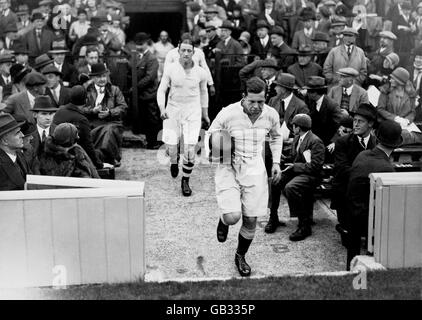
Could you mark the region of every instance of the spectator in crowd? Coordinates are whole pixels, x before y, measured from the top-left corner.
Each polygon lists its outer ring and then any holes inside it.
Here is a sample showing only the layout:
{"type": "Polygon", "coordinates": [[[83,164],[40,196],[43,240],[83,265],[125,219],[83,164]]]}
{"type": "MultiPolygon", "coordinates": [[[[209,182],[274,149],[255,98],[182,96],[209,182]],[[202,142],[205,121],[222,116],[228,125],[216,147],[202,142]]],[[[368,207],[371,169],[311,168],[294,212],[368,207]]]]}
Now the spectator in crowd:
{"type": "Polygon", "coordinates": [[[215,50],[214,50],[221,39],[220,38],[217,34],[216,32],[216,28],[214,26],[210,25],[207,24],[205,29],[207,34],[208,40],[208,45],[202,49],[205,55],[205,56],[211,66],[213,65],[212,61],[215,60],[215,50]]]}
{"type": "Polygon", "coordinates": [[[292,162],[283,170],[281,178],[279,182],[272,185],[272,202],[270,212],[270,220],[266,227],[266,231],[274,231],[278,224],[278,208],[282,191],[284,191],[289,206],[290,216],[298,216],[298,229],[289,236],[290,241],[301,241],[312,235],[312,230],[311,226],[313,213],[314,194],[316,186],[320,179],[322,168],[324,161],[324,145],[320,138],[312,132],[312,121],[309,115],[305,114],[296,114],[292,121],[295,138],[292,145],[290,158],[292,162]]]}
{"type": "Polygon", "coordinates": [[[158,107],[156,97],[157,97],[158,81],[157,77],[158,65],[158,60],[148,49],[148,41],[150,40],[150,36],[145,33],[141,32],[136,34],[135,39],[136,48],[141,57],[136,68],[137,68],[138,94],[138,101],[137,110],[133,110],[132,125],[132,132],[135,134],[140,134],[143,127],[146,136],[147,146],[148,149],[158,149],[160,145],[157,141],[157,137],[158,133],[161,129],[160,111],[158,107]]]}
{"type": "Polygon", "coordinates": [[[91,132],[95,148],[101,151],[101,160],[117,167],[121,165],[121,152],[123,128],[122,125],[122,118],[126,113],[128,108],[123,95],[119,88],[111,84],[108,80],[108,71],[103,63],[92,64],[91,71],[89,75],[93,82],[87,86],[87,92],[88,97],[87,106],[82,109],[90,122],[92,128],[91,132]]]}
{"type": "Polygon", "coordinates": [[[327,89],[324,78],[316,76],[309,77],[307,85],[303,88],[307,90],[307,105],[310,111],[310,115],[312,119],[312,131],[323,141],[325,146],[329,145],[338,128],[343,115],[338,104],[326,95],[327,89]]]}
{"type": "Polygon", "coordinates": [[[420,99],[422,96],[422,81],[421,83],[422,77],[422,45],[415,49],[415,56],[414,60],[412,73],[411,80],[416,91],[417,97],[415,106],[420,107],[421,103],[420,99]]]}
{"type": "Polygon", "coordinates": [[[303,30],[298,31],[294,33],[292,44],[292,48],[296,50],[304,46],[312,46],[313,44],[312,40],[314,36],[315,32],[315,24],[316,16],[314,11],[310,8],[306,7],[300,13],[299,17],[303,22],[304,26],[303,30]]]}
{"type": "Polygon", "coordinates": [[[42,69],[47,66],[52,65],[53,65],[54,61],[54,60],[49,57],[48,54],[43,54],[35,58],[34,62],[32,65],[34,69],[38,72],[42,72],[42,69]]]}
{"type": "Polygon", "coordinates": [[[207,7],[204,11],[204,12],[206,16],[206,20],[208,24],[213,26],[216,28],[218,28],[222,26],[223,20],[219,17],[218,13],[219,13],[217,6],[210,6],[212,7],[207,7]]]}
{"type": "Polygon", "coordinates": [[[345,28],[347,23],[345,18],[340,16],[336,16],[335,18],[333,17],[330,27],[330,38],[329,47],[333,48],[338,46],[342,44],[343,42],[343,33],[342,33],[345,28]]]}
{"type": "Polygon", "coordinates": [[[234,12],[238,9],[238,5],[236,4],[235,0],[217,0],[216,3],[216,4],[224,9],[228,17],[229,18],[234,16],[234,12]]]}
{"type": "Polygon", "coordinates": [[[277,72],[279,68],[275,61],[271,60],[272,59],[268,59],[263,61],[260,65],[261,71],[261,78],[265,81],[266,85],[265,101],[268,105],[268,103],[273,97],[277,95],[277,93],[275,89],[276,85],[276,81],[275,83],[277,72]]]}
{"type": "Polygon", "coordinates": [[[97,0],[87,0],[87,5],[86,12],[87,10],[88,19],[91,20],[93,16],[94,17],[99,17],[106,16],[107,14],[107,12],[105,8],[99,8],[97,5],[97,0]]]}
{"type": "Polygon", "coordinates": [[[35,102],[35,98],[41,95],[44,95],[47,81],[44,75],[37,72],[31,72],[25,76],[25,84],[26,90],[12,95],[6,100],[6,107],[2,111],[12,114],[13,116],[17,114],[23,115],[27,121],[35,124],[35,120],[31,110],[33,109],[35,102]]]}
{"type": "Polygon", "coordinates": [[[368,65],[368,74],[375,74],[382,69],[385,58],[390,54],[394,52],[394,43],[397,39],[396,35],[390,31],[383,31],[379,33],[380,39],[380,46],[373,55],[368,65]]]}
{"type": "Polygon", "coordinates": [[[53,3],[52,0],[42,0],[38,3],[39,7],[38,10],[42,15],[45,22],[50,21],[51,16],[52,18],[53,5],[52,7],[53,3]]]}
{"type": "Polygon", "coordinates": [[[241,55],[243,51],[241,46],[239,42],[231,37],[232,32],[234,28],[233,24],[229,20],[225,20],[220,28],[221,34],[220,36],[221,40],[217,45],[215,50],[220,53],[223,59],[228,62],[229,65],[236,66],[240,66],[244,64],[242,57],[235,55],[241,55]]]}
{"type": "Polygon", "coordinates": [[[300,47],[297,54],[298,60],[295,64],[292,65],[287,68],[287,72],[295,76],[296,82],[299,88],[303,88],[306,84],[307,80],[310,76],[322,76],[322,67],[314,62],[312,62],[314,53],[311,47],[305,45],[305,46],[300,47]]]}
{"type": "Polygon", "coordinates": [[[336,230],[340,233],[343,245],[347,246],[347,236],[349,228],[348,200],[346,195],[350,172],[353,162],[358,154],[365,150],[372,150],[376,145],[376,139],[372,132],[376,125],[377,111],[375,107],[369,104],[361,104],[353,114],[353,132],[337,139],[335,143],[334,156],[334,168],[333,191],[331,199],[331,208],[336,210],[338,222],[336,230]]]}
{"type": "Polygon", "coordinates": [[[47,137],[54,132],[55,126],[52,122],[55,113],[58,109],[54,106],[50,97],[43,95],[35,98],[34,106],[32,110],[36,125],[36,130],[33,134],[33,138],[31,142],[34,150],[38,157],[44,152],[44,145],[47,137]]]}
{"type": "Polygon", "coordinates": [[[21,131],[22,122],[18,123],[10,114],[0,114],[0,191],[23,190],[27,174],[31,173],[30,169],[21,150],[23,149],[23,134],[21,131]]]}
{"type": "Polygon", "coordinates": [[[86,51],[85,58],[84,60],[80,62],[77,66],[78,76],[78,78],[81,84],[85,83],[89,84],[88,79],[89,81],[89,74],[92,70],[92,66],[99,63],[99,55],[100,55],[97,47],[93,46],[89,46],[86,51]]]}
{"type": "MultiPolygon", "coordinates": [[[[243,51],[242,54],[245,55],[249,55],[251,52],[251,47],[249,43],[250,42],[250,38],[251,36],[249,32],[245,31],[243,31],[240,36],[238,40],[241,46],[243,51]]],[[[249,57],[244,57],[244,63],[248,63],[249,59],[249,57]]]]}
{"type": "Polygon", "coordinates": [[[47,84],[45,94],[51,98],[52,103],[55,108],[68,103],[70,99],[70,89],[62,85],[61,80],[63,75],[54,65],[50,65],[42,69],[42,73],[47,78],[47,84]]]}
{"type": "Polygon", "coordinates": [[[72,87],[70,94],[70,103],[61,106],[54,116],[53,122],[56,126],[62,123],[71,123],[75,125],[78,130],[78,134],[79,138],[78,142],[80,145],[86,152],[96,168],[101,169],[105,167],[112,167],[112,165],[102,162],[99,155],[99,151],[96,151],[92,140],[90,124],[88,120],[81,110],[86,105],[87,99],[87,94],[85,88],[79,85],[72,87]]]}
{"type": "Polygon", "coordinates": [[[4,55],[0,55],[0,87],[2,88],[3,96],[7,96],[11,94],[11,85],[12,81],[10,73],[10,69],[15,60],[14,56],[9,54],[2,54],[4,55]]]}
{"type": "Polygon", "coordinates": [[[257,38],[252,44],[251,49],[251,53],[254,54],[264,60],[271,46],[271,43],[269,35],[269,30],[270,28],[268,24],[265,20],[259,20],[257,23],[257,38]]]}
{"type": "Polygon", "coordinates": [[[294,63],[294,56],[296,52],[291,48],[284,42],[285,32],[280,26],[276,26],[271,29],[270,34],[270,39],[273,47],[277,48],[279,56],[280,56],[279,65],[283,72],[286,72],[287,68],[294,63]]]}
{"type": "Polygon", "coordinates": [[[78,9],[77,15],[78,19],[78,20],[73,22],[70,27],[69,33],[69,37],[72,42],[73,42],[87,34],[88,30],[90,26],[90,21],[87,20],[87,12],[83,9],[78,9]]]}
{"type": "Polygon", "coordinates": [[[400,125],[392,120],[386,120],[381,122],[376,132],[376,135],[378,143],[375,148],[361,152],[354,160],[350,172],[346,196],[348,200],[349,220],[347,260],[347,270],[350,270],[350,265],[352,260],[355,256],[360,254],[361,242],[361,237],[367,237],[368,225],[370,184],[369,183],[369,174],[379,172],[395,172],[389,158],[394,149],[402,144],[403,140],[400,125]]]}
{"type": "Polygon", "coordinates": [[[313,62],[317,63],[319,66],[323,67],[325,61],[328,54],[331,49],[328,46],[329,40],[330,42],[328,34],[322,32],[316,31],[312,40],[313,45],[312,45],[315,55],[313,61],[313,62]]]}
{"type": "Polygon", "coordinates": [[[3,30],[4,30],[5,37],[4,38],[4,48],[10,51],[12,50],[14,42],[17,40],[18,40],[18,30],[16,25],[9,24],[5,26],[3,30]]]}
{"type": "Polygon", "coordinates": [[[50,50],[55,36],[53,32],[49,28],[45,26],[45,22],[43,17],[40,12],[35,12],[32,16],[32,21],[35,27],[30,31],[23,37],[23,41],[29,53],[30,58],[34,58],[46,53],[50,50]]]}
{"type": "Polygon", "coordinates": [[[0,36],[2,35],[2,31],[4,31],[8,26],[12,26],[16,27],[18,22],[18,18],[16,14],[11,10],[11,0],[0,0],[0,11],[1,9],[0,18],[0,36]]]}
{"type": "Polygon", "coordinates": [[[240,6],[239,5],[235,5],[233,9],[233,14],[229,16],[228,20],[232,22],[233,26],[234,26],[233,35],[234,38],[238,38],[242,32],[246,31],[247,29],[247,25],[245,20],[242,14],[242,10],[240,6]]]}
{"type": "Polygon", "coordinates": [[[12,51],[15,57],[16,61],[16,63],[20,64],[26,67],[29,66],[29,52],[25,47],[21,40],[17,41],[15,41],[13,46],[12,47],[12,51]]]}
{"type": "Polygon", "coordinates": [[[33,26],[30,20],[29,10],[28,5],[24,4],[18,6],[18,11],[16,12],[18,19],[17,26],[18,32],[18,36],[21,37],[31,30],[33,26]]]}
{"type": "Polygon", "coordinates": [[[64,87],[72,87],[78,83],[78,75],[75,66],[66,59],[66,55],[69,51],[66,46],[64,40],[60,41],[54,41],[52,45],[52,49],[47,52],[52,58],[54,60],[53,64],[62,74],[62,83],[64,87]]]}
{"type": "Polygon", "coordinates": [[[273,27],[277,25],[280,26],[282,25],[282,13],[274,9],[274,0],[265,0],[264,3],[264,10],[259,14],[258,19],[266,21],[271,27],[273,27]]]}
{"type": "Polygon", "coordinates": [[[415,21],[416,28],[418,29],[418,33],[415,37],[415,47],[422,45],[422,2],[419,2],[418,4],[415,12],[413,12],[413,17],[415,21]]]}
{"type": "Polygon", "coordinates": [[[343,114],[347,114],[350,115],[355,112],[360,105],[369,103],[368,93],[361,87],[355,83],[355,80],[359,75],[358,71],[352,68],[342,68],[337,72],[340,77],[339,80],[339,84],[331,88],[328,94],[328,96],[339,105],[342,110],[343,114]]]}
{"type": "Polygon", "coordinates": [[[124,31],[122,30],[121,25],[121,16],[116,14],[115,14],[110,18],[112,19],[111,24],[109,27],[109,31],[115,36],[122,46],[124,46],[126,43],[126,35],[124,31]]]}
{"type": "MultiPolygon", "coordinates": [[[[13,64],[11,68],[10,69],[10,73],[12,81],[12,83],[8,85],[10,89],[3,90],[10,93],[10,95],[18,93],[23,91],[26,90],[24,82],[24,79],[27,74],[31,72],[32,69],[28,67],[28,68],[20,64],[13,64]]],[[[5,100],[10,96],[7,96],[3,91],[3,100],[5,100]]]]}
{"type": "Polygon", "coordinates": [[[338,84],[339,78],[337,71],[342,68],[351,67],[358,71],[359,75],[356,80],[361,86],[366,79],[367,73],[367,64],[365,55],[362,49],[355,45],[356,38],[358,33],[354,28],[346,28],[342,31],[344,44],[331,49],[324,64],[323,72],[328,84],[334,85],[338,84]]]}
{"type": "Polygon", "coordinates": [[[78,139],[78,130],[75,125],[68,123],[62,123],[57,126],[52,135],[47,137],[45,144],[45,149],[40,158],[40,171],[42,175],[71,177],[88,178],[99,178],[98,172],[87,154],[81,146],[77,143],[78,139]]]}
{"type": "Polygon", "coordinates": [[[174,47],[169,38],[168,32],[164,30],[160,32],[159,41],[157,41],[154,45],[154,52],[159,64],[158,73],[158,81],[160,81],[163,73],[164,68],[164,64],[167,53],[171,50],[175,48],[174,47]]]}

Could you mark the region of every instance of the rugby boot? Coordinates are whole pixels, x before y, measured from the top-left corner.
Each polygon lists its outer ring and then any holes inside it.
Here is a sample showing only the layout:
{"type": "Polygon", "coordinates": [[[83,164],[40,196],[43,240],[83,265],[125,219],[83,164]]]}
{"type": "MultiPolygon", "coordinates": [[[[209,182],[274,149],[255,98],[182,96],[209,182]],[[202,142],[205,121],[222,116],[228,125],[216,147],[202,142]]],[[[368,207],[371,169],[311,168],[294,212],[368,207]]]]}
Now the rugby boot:
{"type": "Polygon", "coordinates": [[[192,192],[192,191],[189,185],[189,178],[182,177],[181,184],[182,194],[185,196],[191,196],[192,192]]]}
{"type": "Polygon", "coordinates": [[[217,228],[217,238],[219,242],[224,242],[226,241],[229,229],[229,226],[224,224],[220,217],[219,222],[217,228]]]}
{"type": "Polygon", "coordinates": [[[251,268],[250,267],[245,260],[245,256],[237,253],[235,255],[235,263],[239,273],[242,277],[246,277],[250,276],[251,272],[251,268]]]}
{"type": "Polygon", "coordinates": [[[176,164],[171,164],[170,169],[171,175],[174,179],[175,178],[178,176],[179,171],[179,167],[178,163],[174,163],[176,164]]]}

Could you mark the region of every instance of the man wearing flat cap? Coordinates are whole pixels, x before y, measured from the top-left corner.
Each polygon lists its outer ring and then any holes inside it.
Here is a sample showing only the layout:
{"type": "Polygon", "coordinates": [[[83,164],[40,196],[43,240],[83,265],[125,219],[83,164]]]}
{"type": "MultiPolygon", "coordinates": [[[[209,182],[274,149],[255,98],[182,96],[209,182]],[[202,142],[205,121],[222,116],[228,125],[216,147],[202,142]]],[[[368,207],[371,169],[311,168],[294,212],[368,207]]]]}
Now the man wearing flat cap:
{"type": "Polygon", "coordinates": [[[12,95],[7,98],[6,102],[6,106],[3,110],[4,112],[12,114],[12,115],[19,114],[25,117],[26,121],[30,122],[35,124],[35,120],[33,116],[32,110],[34,106],[36,97],[44,94],[47,81],[44,75],[33,71],[26,75],[24,79],[25,86],[26,90],[12,95]]]}
{"type": "Polygon", "coordinates": [[[370,150],[374,148],[376,144],[376,139],[372,132],[376,124],[377,118],[377,111],[375,107],[366,103],[360,105],[353,114],[353,132],[337,139],[335,143],[334,156],[334,169],[333,190],[331,200],[331,208],[336,210],[338,222],[336,230],[340,233],[343,245],[347,245],[347,233],[349,229],[348,224],[348,208],[346,194],[350,171],[354,160],[359,153],[365,150],[370,150]]]}
{"type": "Polygon", "coordinates": [[[323,71],[324,76],[327,80],[327,84],[336,85],[339,81],[339,75],[336,73],[342,68],[349,67],[353,68],[359,72],[359,74],[356,80],[361,86],[366,79],[367,73],[367,64],[365,55],[362,49],[356,46],[355,44],[358,33],[354,28],[345,28],[343,31],[343,44],[331,49],[324,64],[323,71]]]}
{"type": "MultiPolygon", "coordinates": [[[[350,266],[351,262],[355,256],[360,254],[361,244],[361,237],[367,237],[368,227],[369,203],[370,187],[369,174],[379,172],[393,172],[395,171],[389,158],[394,149],[402,145],[403,140],[401,134],[401,128],[399,124],[390,120],[381,121],[375,133],[378,143],[372,150],[366,150],[361,152],[355,159],[350,170],[349,180],[346,195],[348,202],[348,226],[349,228],[347,238],[347,270],[350,270],[350,266]]],[[[371,242],[371,239],[366,240],[371,242]]]]}
{"type": "Polygon", "coordinates": [[[382,69],[384,60],[388,55],[394,52],[394,43],[397,39],[396,35],[390,31],[383,31],[379,33],[380,40],[379,41],[380,46],[373,55],[368,65],[368,74],[376,74],[382,69]]]}
{"type": "Polygon", "coordinates": [[[289,159],[292,161],[282,172],[281,178],[279,182],[272,185],[272,200],[270,212],[270,220],[266,227],[266,232],[273,232],[276,230],[271,226],[278,223],[278,209],[280,201],[280,197],[283,190],[287,199],[289,207],[290,215],[298,217],[298,228],[288,237],[292,241],[302,241],[312,234],[311,223],[312,223],[314,196],[315,188],[320,180],[325,151],[324,145],[320,138],[311,131],[312,125],[312,121],[310,116],[306,114],[298,114],[294,116],[292,123],[295,136],[293,142],[289,159]]]}
{"type": "Polygon", "coordinates": [[[359,105],[365,103],[369,103],[368,93],[361,87],[355,83],[355,78],[359,75],[358,71],[352,68],[342,68],[338,70],[339,80],[339,84],[332,87],[328,93],[328,97],[329,97],[339,105],[343,112],[349,114],[356,111],[359,105]]]}
{"type": "Polygon", "coordinates": [[[24,135],[21,131],[21,127],[25,122],[18,122],[9,114],[0,114],[0,191],[23,190],[26,180],[26,175],[31,173],[30,169],[21,150],[23,149],[23,139],[24,135]]]}
{"type": "Polygon", "coordinates": [[[286,35],[285,31],[281,26],[276,26],[271,29],[270,34],[270,39],[273,47],[277,48],[280,58],[279,65],[283,72],[286,72],[288,67],[294,63],[294,57],[296,52],[285,43],[285,39],[286,35]]]}

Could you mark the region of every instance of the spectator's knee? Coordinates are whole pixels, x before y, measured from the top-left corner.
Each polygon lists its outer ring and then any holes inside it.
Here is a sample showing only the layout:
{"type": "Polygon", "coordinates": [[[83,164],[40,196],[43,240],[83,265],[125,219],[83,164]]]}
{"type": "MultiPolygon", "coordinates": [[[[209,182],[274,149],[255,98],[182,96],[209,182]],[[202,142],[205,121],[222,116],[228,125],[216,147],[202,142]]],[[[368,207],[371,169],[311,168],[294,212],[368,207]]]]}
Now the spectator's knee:
{"type": "Polygon", "coordinates": [[[233,225],[237,223],[240,219],[242,215],[241,212],[234,212],[230,213],[227,213],[222,215],[223,222],[227,225],[233,225]]]}

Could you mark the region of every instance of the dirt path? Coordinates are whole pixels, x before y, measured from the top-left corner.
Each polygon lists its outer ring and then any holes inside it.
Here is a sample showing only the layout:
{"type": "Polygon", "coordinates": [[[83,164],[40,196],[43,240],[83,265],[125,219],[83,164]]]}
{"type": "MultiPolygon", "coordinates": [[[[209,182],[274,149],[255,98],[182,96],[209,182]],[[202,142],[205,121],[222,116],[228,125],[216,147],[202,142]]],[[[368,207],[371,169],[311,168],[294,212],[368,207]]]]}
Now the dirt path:
{"type": "MultiPolygon", "coordinates": [[[[124,149],[122,167],[116,170],[116,179],[145,181],[146,189],[146,236],[147,280],[218,278],[239,277],[234,262],[234,255],[240,223],[230,229],[228,239],[223,245],[216,240],[216,228],[219,214],[214,191],[214,168],[208,165],[199,165],[195,167],[191,178],[192,196],[188,198],[183,197],[180,190],[180,176],[176,179],[171,178],[168,165],[161,165],[157,159],[157,151],[141,149],[124,149]]],[[[280,218],[287,222],[287,226],[278,229],[276,233],[269,235],[263,231],[267,217],[260,219],[255,239],[246,257],[253,270],[252,277],[279,276],[284,274],[340,271],[345,270],[345,249],[341,246],[338,235],[334,228],[336,220],[324,204],[319,201],[315,204],[314,217],[316,224],[313,228],[313,236],[296,243],[289,241],[288,235],[295,230],[297,222],[295,218],[290,218],[287,204],[283,198],[279,211],[280,218]]]]}

